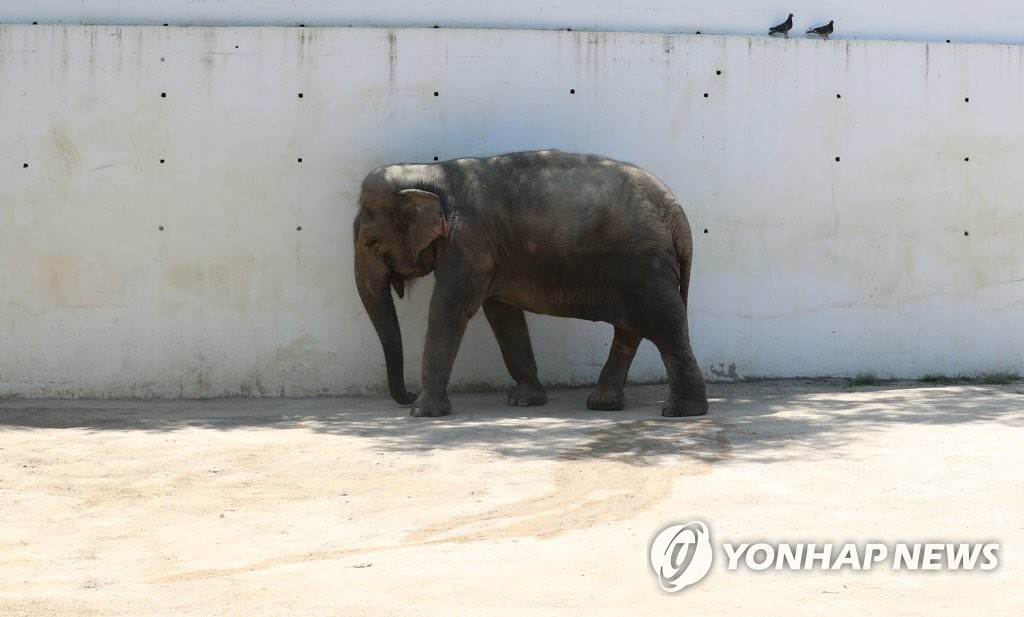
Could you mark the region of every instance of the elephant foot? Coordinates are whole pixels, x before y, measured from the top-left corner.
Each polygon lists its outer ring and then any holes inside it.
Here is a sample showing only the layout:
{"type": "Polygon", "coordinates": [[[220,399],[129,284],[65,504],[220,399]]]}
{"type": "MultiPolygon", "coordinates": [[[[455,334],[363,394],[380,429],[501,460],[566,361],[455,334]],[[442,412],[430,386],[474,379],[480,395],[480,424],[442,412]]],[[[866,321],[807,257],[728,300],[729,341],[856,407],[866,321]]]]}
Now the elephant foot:
{"type": "Polygon", "coordinates": [[[608,411],[618,411],[624,409],[624,393],[622,389],[598,384],[594,391],[590,394],[587,400],[587,408],[591,410],[608,411]]]}
{"type": "Polygon", "coordinates": [[[689,400],[671,401],[665,404],[662,409],[662,416],[669,417],[684,417],[701,416],[706,414],[708,410],[708,402],[705,398],[701,400],[689,400]]]}
{"type": "Polygon", "coordinates": [[[451,404],[447,396],[436,396],[423,393],[414,401],[409,415],[416,417],[439,417],[451,414],[451,404]]]}
{"type": "Polygon", "coordinates": [[[519,383],[509,391],[507,402],[508,406],[519,406],[523,407],[544,405],[547,401],[547,396],[544,388],[523,383],[519,383]]]}

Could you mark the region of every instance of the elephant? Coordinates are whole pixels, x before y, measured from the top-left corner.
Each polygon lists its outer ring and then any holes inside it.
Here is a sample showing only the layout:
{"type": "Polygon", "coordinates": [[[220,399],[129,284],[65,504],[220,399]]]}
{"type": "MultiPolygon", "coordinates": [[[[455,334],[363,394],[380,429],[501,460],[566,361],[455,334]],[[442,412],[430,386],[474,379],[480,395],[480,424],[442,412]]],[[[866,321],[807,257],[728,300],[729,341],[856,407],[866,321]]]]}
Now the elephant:
{"type": "Polygon", "coordinates": [[[597,156],[545,150],[423,164],[389,164],[373,170],[363,180],[354,227],[354,266],[357,291],[383,347],[390,396],[400,405],[411,405],[411,416],[442,416],[451,413],[448,387],[453,364],[469,319],[481,308],[493,331],[506,366],[515,383],[508,395],[509,406],[545,405],[548,396],[539,379],[524,312],[612,323],[615,330],[609,356],[586,403],[591,410],[621,410],[624,406],[623,387],[639,344],[646,337],[657,347],[666,367],[670,394],[662,409],[663,416],[697,416],[707,413],[706,385],[690,345],[687,307],[693,244],[688,218],[670,190],[652,174],[634,165],[597,156]],[[422,391],[416,398],[406,390],[402,341],[392,291],[402,299],[411,280],[433,273],[436,279],[430,303],[422,371],[422,391]]]}

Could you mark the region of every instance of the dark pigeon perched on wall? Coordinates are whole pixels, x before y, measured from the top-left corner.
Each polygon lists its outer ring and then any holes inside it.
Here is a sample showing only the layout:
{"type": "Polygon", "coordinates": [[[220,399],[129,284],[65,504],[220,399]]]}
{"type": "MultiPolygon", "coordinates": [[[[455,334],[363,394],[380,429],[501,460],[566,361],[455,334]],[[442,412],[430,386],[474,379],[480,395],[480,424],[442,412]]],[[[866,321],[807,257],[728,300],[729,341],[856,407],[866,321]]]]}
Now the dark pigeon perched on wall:
{"type": "Polygon", "coordinates": [[[790,13],[787,20],[769,29],[769,35],[776,34],[783,34],[788,39],[788,33],[791,29],[793,25],[793,14],[790,13]]]}
{"type": "Polygon", "coordinates": [[[830,20],[829,24],[815,28],[806,31],[807,34],[816,34],[820,36],[825,40],[828,40],[834,29],[833,24],[834,20],[830,20]]]}

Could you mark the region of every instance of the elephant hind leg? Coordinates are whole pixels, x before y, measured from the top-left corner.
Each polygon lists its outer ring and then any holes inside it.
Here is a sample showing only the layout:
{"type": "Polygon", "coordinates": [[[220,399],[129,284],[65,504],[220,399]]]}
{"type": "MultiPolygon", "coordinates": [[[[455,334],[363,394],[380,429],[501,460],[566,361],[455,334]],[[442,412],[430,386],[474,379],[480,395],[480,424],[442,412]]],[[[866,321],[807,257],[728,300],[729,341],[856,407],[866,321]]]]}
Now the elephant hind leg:
{"type": "Polygon", "coordinates": [[[516,385],[509,391],[508,404],[512,406],[532,406],[543,405],[548,401],[545,389],[538,379],[535,359],[524,314],[522,310],[492,299],[484,302],[483,307],[485,315],[494,333],[507,368],[516,385]]]}
{"type": "Polygon", "coordinates": [[[608,359],[603,368],[595,388],[587,399],[587,408],[593,410],[601,410],[616,411],[624,408],[624,395],[623,388],[627,378],[628,372],[642,338],[638,335],[616,327],[608,359]]]}
{"type": "Polygon", "coordinates": [[[651,339],[658,348],[665,364],[669,380],[670,392],[669,397],[662,409],[662,415],[670,417],[703,415],[707,413],[708,407],[705,382],[690,345],[688,322],[685,307],[680,300],[661,311],[662,322],[651,339]]]}

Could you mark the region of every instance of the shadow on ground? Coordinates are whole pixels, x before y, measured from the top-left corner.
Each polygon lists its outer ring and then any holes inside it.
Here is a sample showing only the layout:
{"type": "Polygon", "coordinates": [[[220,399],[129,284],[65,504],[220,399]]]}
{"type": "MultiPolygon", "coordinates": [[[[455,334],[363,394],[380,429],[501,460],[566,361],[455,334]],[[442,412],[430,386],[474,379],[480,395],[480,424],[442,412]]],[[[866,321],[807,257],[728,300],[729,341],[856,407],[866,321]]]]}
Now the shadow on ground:
{"type": "Polygon", "coordinates": [[[668,387],[661,385],[634,386],[627,389],[628,408],[621,412],[592,412],[584,409],[586,390],[553,390],[548,406],[536,408],[507,407],[501,394],[454,394],[455,415],[438,419],[413,418],[387,398],[157,400],[151,401],[0,400],[0,430],[81,429],[92,431],[141,431],[299,429],[371,440],[376,448],[402,452],[478,448],[513,457],[621,460],[636,465],[660,456],[675,455],[703,462],[722,460],[739,448],[746,460],[778,460],[790,446],[839,451],[854,433],[860,435],[899,424],[940,425],[993,422],[1015,427],[1024,427],[1024,384],[996,386],[937,386],[910,382],[849,389],[842,380],[775,380],[755,382],[709,384],[710,414],[700,418],[662,418],[657,414],[668,387]]]}

